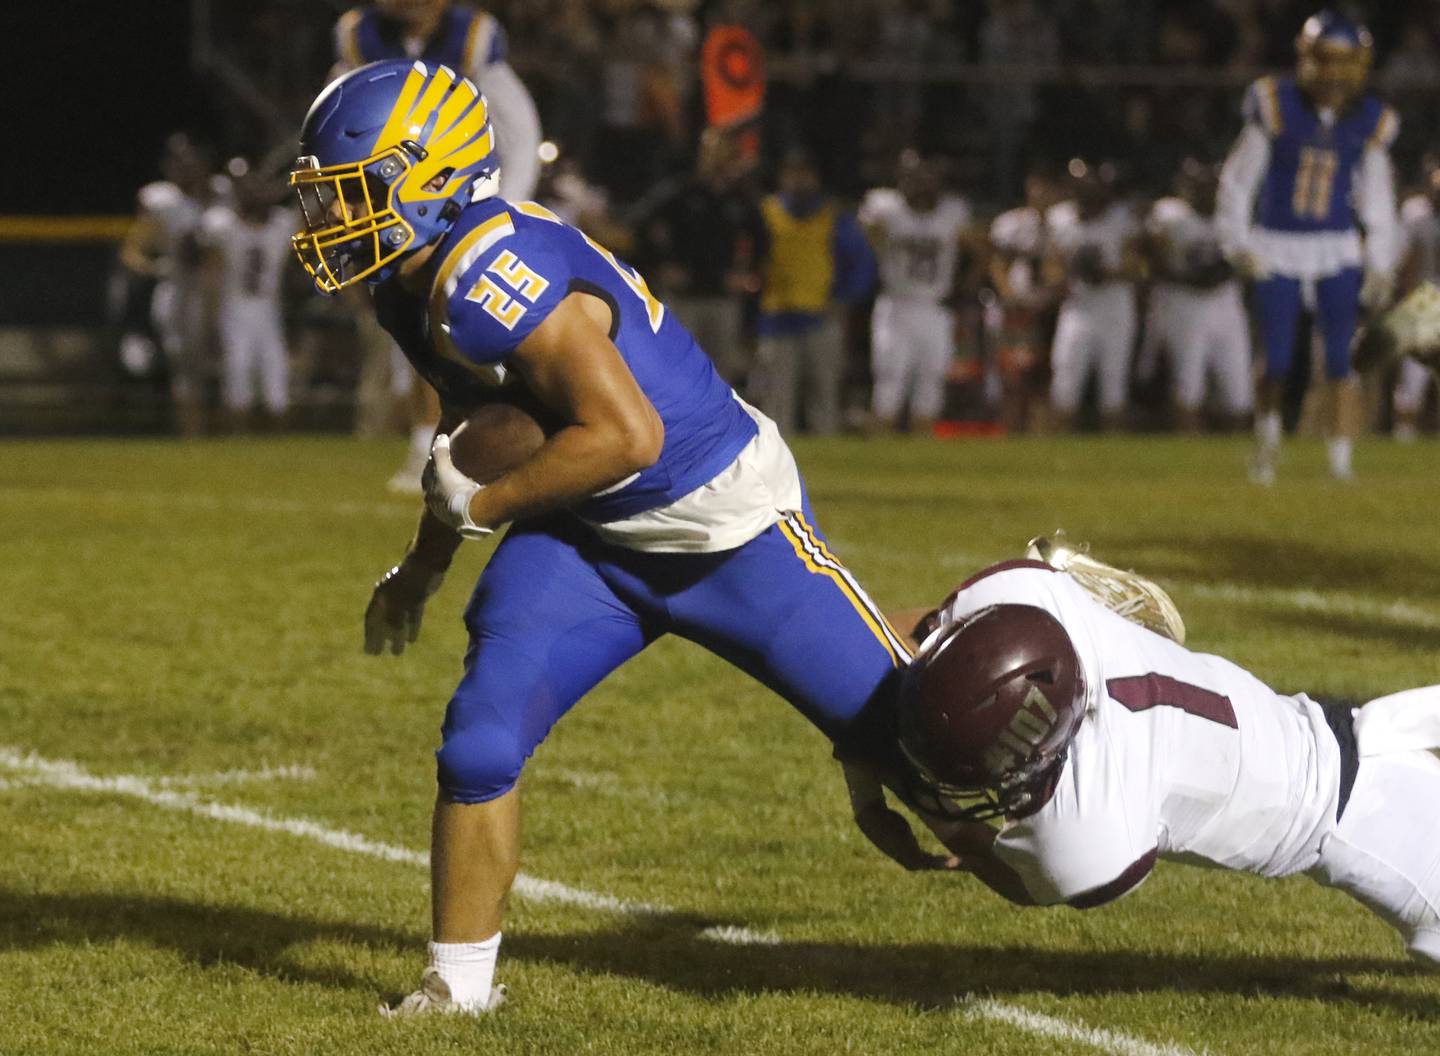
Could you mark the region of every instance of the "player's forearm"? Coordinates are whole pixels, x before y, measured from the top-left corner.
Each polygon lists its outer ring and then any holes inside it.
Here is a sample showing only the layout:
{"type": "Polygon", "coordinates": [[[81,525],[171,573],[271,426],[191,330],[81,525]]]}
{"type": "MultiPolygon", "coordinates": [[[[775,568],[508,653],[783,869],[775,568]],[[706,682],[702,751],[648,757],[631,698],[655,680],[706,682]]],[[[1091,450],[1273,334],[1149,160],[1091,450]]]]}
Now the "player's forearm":
{"type": "Polygon", "coordinates": [[[478,492],[472,500],[470,510],[475,523],[492,527],[522,518],[569,507],[623,481],[653,464],[659,456],[663,432],[623,423],[607,423],[599,426],[573,425],[555,433],[531,459],[478,492]]]}
{"type": "Polygon", "coordinates": [[[422,514],[416,533],[407,551],[407,556],[434,571],[442,572],[448,569],[462,540],[458,532],[444,523],[427,508],[422,514]]]}

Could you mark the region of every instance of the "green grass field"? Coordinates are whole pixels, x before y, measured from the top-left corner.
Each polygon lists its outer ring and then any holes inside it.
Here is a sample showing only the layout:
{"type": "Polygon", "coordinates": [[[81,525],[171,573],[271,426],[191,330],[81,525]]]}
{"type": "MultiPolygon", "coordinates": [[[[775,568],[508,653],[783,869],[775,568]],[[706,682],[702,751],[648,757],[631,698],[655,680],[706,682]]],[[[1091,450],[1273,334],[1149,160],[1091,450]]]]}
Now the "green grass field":
{"type": "MultiPolygon", "coordinates": [[[[361,656],[359,619],[373,581],[403,550],[416,507],[381,490],[400,448],[335,438],[217,442],[6,442],[0,458],[0,1053],[863,1053],[1367,1054],[1440,1052],[1440,977],[1417,975],[1392,932],[1346,898],[1300,878],[1279,882],[1164,864],[1135,896],[1100,911],[1014,910],[965,877],[902,874],[852,832],[839,774],[821,737],[777,699],[692,645],[662,641],[583,701],[536,754],[524,782],[526,883],[512,902],[499,974],[513,999],[496,1017],[381,1022],[374,1008],[416,984],[429,924],[425,851],[438,725],[464,646],[459,611],[489,548],[467,543],[412,652],[399,659],[361,656]]],[[[1292,444],[1276,489],[1245,486],[1241,441],[1089,440],[797,444],[823,530],[879,603],[892,608],[935,601],[978,565],[1017,554],[1027,537],[1062,526],[1105,558],[1149,572],[1173,590],[1197,648],[1229,655],[1280,688],[1367,695],[1440,680],[1440,450],[1362,444],[1356,486],[1330,483],[1318,445],[1292,444]]]]}

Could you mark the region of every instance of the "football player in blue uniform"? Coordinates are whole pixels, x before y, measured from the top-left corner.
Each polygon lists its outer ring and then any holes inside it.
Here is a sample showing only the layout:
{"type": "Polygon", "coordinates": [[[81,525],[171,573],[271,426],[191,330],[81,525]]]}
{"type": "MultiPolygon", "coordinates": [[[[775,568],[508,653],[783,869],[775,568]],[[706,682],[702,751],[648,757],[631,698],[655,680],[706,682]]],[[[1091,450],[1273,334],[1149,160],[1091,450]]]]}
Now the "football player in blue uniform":
{"type": "Polygon", "coordinates": [[[795,462],[773,422],[741,401],[637,272],[538,204],[500,199],[494,137],[479,90],[447,68],[393,61],[364,66],[333,83],[314,103],[301,130],[302,155],[291,175],[307,220],[293,247],[323,293],[362,282],[372,284],[379,318],[447,405],[419,531],[401,562],[377,584],[366,618],[367,650],[400,652],[415,637],[424,601],[438,585],[460,540],[512,524],[481,576],[464,616],[470,638],[463,676],[448,705],[437,755],[439,791],[432,830],[433,940],[421,988],[396,1007],[401,1014],[448,1008],[485,1011],[504,996],[492,983],[504,901],[518,867],[518,779],[526,759],[580,696],[661,635],[672,632],[711,650],[782,695],[834,741],[843,758],[882,743],[907,647],[817,531],[795,462]],[[529,460],[482,488],[450,463],[447,433],[469,408],[497,397],[523,402],[552,424],[549,438],[529,460]]]}
{"type": "MultiPolygon", "coordinates": [[[[330,79],[368,63],[388,59],[418,59],[432,66],[445,65],[475,83],[485,95],[498,140],[503,146],[504,196],[516,201],[531,198],[539,178],[541,129],[537,108],[529,92],[508,62],[508,35],[494,15],[454,0],[378,0],[346,11],[337,21],[334,30],[335,61],[330,79]]],[[[417,379],[392,347],[377,346],[372,352],[389,356],[393,392],[409,392],[406,409],[410,423],[410,445],[406,460],[389,480],[389,489],[404,494],[419,494],[429,446],[440,414],[439,400],[432,388],[417,379]]]]}
{"type": "Polygon", "coordinates": [[[1390,298],[1396,261],[1397,223],[1392,171],[1388,153],[1398,131],[1396,111],[1363,92],[1372,52],[1370,35],[1362,26],[1328,10],[1309,18],[1297,39],[1297,75],[1262,77],[1249,87],[1243,104],[1245,125],[1222,170],[1218,217],[1222,248],[1240,273],[1252,279],[1266,366],[1257,391],[1256,450],[1251,463],[1252,480],[1273,484],[1281,436],[1280,395],[1294,358],[1298,320],[1303,307],[1313,311],[1325,353],[1330,471],[1338,479],[1350,479],[1353,441],[1361,424],[1360,394],[1350,372],[1348,352],[1361,306],[1381,310],[1390,298]]]}

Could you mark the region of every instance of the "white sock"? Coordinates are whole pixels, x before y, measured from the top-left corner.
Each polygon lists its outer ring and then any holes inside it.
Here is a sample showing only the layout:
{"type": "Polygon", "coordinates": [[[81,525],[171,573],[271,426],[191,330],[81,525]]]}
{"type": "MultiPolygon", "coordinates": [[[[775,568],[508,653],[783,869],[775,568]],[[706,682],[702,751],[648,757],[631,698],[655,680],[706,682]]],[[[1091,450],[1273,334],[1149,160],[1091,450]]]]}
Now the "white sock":
{"type": "Polygon", "coordinates": [[[498,932],[482,942],[466,943],[438,943],[432,941],[429,945],[430,964],[437,969],[441,977],[450,988],[453,1002],[465,1009],[484,1009],[490,998],[498,953],[502,934],[498,932]]]}
{"type": "Polygon", "coordinates": [[[1330,468],[1333,475],[1338,476],[1347,476],[1351,473],[1352,463],[1353,441],[1348,437],[1330,437],[1327,445],[1330,468]]]}
{"type": "Polygon", "coordinates": [[[428,458],[432,440],[435,434],[435,424],[430,424],[412,426],[410,444],[412,454],[419,456],[423,460],[428,458]]]}
{"type": "Polygon", "coordinates": [[[1259,412],[1255,420],[1255,435],[1260,446],[1270,448],[1279,448],[1282,436],[1282,419],[1279,411],[1259,412]]]}

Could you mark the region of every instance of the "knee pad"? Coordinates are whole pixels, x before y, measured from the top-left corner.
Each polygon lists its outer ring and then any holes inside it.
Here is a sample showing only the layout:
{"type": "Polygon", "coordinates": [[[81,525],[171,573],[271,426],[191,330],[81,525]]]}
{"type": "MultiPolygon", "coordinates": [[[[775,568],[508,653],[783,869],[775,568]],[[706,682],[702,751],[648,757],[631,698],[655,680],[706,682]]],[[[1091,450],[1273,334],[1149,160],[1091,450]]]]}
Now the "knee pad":
{"type": "Polygon", "coordinates": [[[478,803],[497,798],[515,786],[528,755],[521,747],[514,732],[504,727],[485,723],[479,723],[454,731],[447,731],[444,743],[437,751],[437,781],[442,794],[448,801],[460,803],[478,803]]]}

